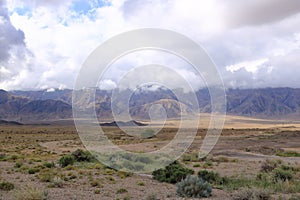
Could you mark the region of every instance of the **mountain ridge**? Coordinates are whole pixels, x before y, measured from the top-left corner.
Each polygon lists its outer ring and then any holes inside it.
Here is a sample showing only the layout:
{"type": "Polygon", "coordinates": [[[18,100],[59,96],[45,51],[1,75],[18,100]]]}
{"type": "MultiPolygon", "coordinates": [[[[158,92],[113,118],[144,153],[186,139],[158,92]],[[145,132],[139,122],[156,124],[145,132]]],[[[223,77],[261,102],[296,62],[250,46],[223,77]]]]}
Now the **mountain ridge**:
{"type": "MultiPolygon", "coordinates": [[[[8,91],[0,90],[0,119],[5,120],[9,120],[21,122],[28,121],[59,119],[63,119],[72,118],[72,90],[67,89],[65,90],[56,90],[51,92],[41,91],[8,91]]],[[[231,115],[237,115],[262,118],[279,118],[300,117],[300,88],[260,88],[256,89],[226,89],[227,107],[227,113],[231,115]]],[[[132,93],[129,103],[129,111],[134,119],[149,119],[149,109],[154,105],[161,105],[166,111],[168,117],[175,118],[179,117],[183,114],[192,113],[197,108],[189,102],[180,102],[172,91],[163,89],[151,91],[146,91],[135,93],[129,90],[120,91],[120,99],[116,99],[115,105],[125,105],[126,101],[122,97],[132,93]],[[183,113],[181,112],[180,108],[183,108],[183,113]]],[[[96,90],[95,100],[82,97],[82,101],[86,102],[92,109],[95,102],[96,112],[100,118],[112,117],[111,107],[111,91],[96,90]]],[[[198,102],[200,112],[208,114],[211,110],[209,90],[205,89],[201,89],[195,92],[198,102]]],[[[183,90],[179,90],[175,93],[187,96],[192,93],[184,93],[183,90]]]]}

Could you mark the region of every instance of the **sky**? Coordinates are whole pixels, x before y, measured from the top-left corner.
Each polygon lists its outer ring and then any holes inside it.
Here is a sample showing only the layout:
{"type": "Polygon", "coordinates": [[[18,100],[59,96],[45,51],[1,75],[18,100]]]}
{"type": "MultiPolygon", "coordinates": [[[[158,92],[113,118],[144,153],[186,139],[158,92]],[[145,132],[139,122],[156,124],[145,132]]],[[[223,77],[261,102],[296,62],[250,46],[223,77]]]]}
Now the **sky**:
{"type": "MultiPolygon", "coordinates": [[[[54,88],[73,88],[76,78],[83,63],[92,51],[108,39],[123,32],[141,28],[158,28],[171,30],[183,34],[192,39],[204,48],[217,67],[226,88],[300,87],[300,0],[246,0],[242,1],[234,0],[211,0],[207,1],[191,0],[61,0],[0,0],[0,88],[7,90],[32,90],[45,89],[50,91],[54,88]]],[[[98,86],[103,89],[112,89],[118,86],[118,79],[133,66],[157,63],[173,67],[177,72],[192,83],[195,88],[202,87],[204,82],[199,75],[195,74],[191,68],[173,56],[145,51],[125,57],[112,66],[98,86]]],[[[166,74],[161,73],[162,78],[169,79],[174,88],[180,85],[166,74]]],[[[141,74],[139,78],[143,79],[148,74],[141,74]]]]}

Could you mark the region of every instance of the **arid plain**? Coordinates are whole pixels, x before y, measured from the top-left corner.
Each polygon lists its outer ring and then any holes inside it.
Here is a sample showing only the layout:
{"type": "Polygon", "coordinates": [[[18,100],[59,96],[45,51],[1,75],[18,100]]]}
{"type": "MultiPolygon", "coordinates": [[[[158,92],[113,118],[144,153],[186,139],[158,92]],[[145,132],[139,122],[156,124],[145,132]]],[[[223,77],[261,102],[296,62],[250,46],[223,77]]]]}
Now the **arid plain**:
{"type": "MultiPolygon", "coordinates": [[[[136,174],[114,170],[101,164],[95,159],[84,161],[77,161],[65,166],[61,166],[61,158],[66,155],[73,154],[78,149],[85,150],[74,125],[69,120],[44,124],[26,125],[12,125],[8,124],[0,126],[0,180],[1,184],[0,199],[47,199],[73,199],[183,199],[176,194],[177,185],[158,181],[150,174],[136,174]]],[[[197,134],[194,141],[187,151],[179,160],[181,166],[193,170],[195,175],[200,171],[214,172],[215,178],[227,181],[212,181],[212,195],[207,199],[240,199],[249,192],[267,196],[266,199],[300,199],[300,121],[267,120],[233,116],[227,116],[222,133],[217,143],[209,155],[202,159],[198,159],[198,152],[206,133],[210,115],[202,115],[199,125],[197,134]],[[283,180],[277,180],[279,175],[283,180]]],[[[127,150],[142,152],[157,150],[169,143],[175,135],[179,124],[178,120],[167,121],[165,127],[156,135],[147,139],[136,138],[126,134],[116,127],[104,127],[105,134],[116,144],[127,150]]]]}

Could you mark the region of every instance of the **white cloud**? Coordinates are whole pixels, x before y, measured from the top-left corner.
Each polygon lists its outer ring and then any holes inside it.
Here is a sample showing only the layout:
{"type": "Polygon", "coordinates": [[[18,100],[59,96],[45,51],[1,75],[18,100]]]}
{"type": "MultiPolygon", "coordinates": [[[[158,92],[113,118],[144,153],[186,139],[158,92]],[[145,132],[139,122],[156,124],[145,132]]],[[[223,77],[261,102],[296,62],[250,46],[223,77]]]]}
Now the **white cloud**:
{"type": "MultiPolygon", "coordinates": [[[[283,1],[276,0],[277,4],[270,0],[259,0],[241,2],[216,0],[208,1],[189,0],[185,1],[179,0],[115,0],[102,2],[102,6],[93,8],[85,13],[74,11],[74,4],[85,0],[44,1],[15,0],[7,2],[10,19],[16,30],[22,30],[25,36],[26,52],[22,58],[11,58],[7,61],[0,62],[0,88],[9,89],[27,89],[67,87],[72,88],[81,65],[90,53],[103,41],[119,33],[137,28],[151,27],[164,28],[180,32],[186,35],[205,47],[220,71],[227,87],[252,87],[283,86],[300,87],[300,83],[296,81],[299,76],[298,70],[300,61],[299,51],[300,45],[300,14],[299,1],[295,0],[283,1]],[[264,8],[268,12],[263,12],[264,8]]],[[[175,67],[179,73],[198,87],[203,85],[201,78],[194,73],[188,66],[177,60],[166,57],[162,59],[156,55],[152,59],[141,57],[136,60],[126,59],[109,72],[103,85],[107,88],[114,88],[118,78],[126,73],[133,64],[148,64],[152,62],[156,62],[175,67]]],[[[95,6],[99,1],[95,1],[89,2],[95,6]]],[[[0,20],[0,27],[3,22],[3,16],[0,20]]],[[[2,40],[0,34],[0,45],[2,40]]]]}
{"type": "Polygon", "coordinates": [[[261,59],[250,61],[246,61],[232,65],[226,66],[226,70],[231,72],[235,72],[241,69],[242,68],[246,68],[244,69],[248,72],[256,73],[258,71],[259,67],[266,63],[269,59],[267,58],[263,58],[261,59]]]}

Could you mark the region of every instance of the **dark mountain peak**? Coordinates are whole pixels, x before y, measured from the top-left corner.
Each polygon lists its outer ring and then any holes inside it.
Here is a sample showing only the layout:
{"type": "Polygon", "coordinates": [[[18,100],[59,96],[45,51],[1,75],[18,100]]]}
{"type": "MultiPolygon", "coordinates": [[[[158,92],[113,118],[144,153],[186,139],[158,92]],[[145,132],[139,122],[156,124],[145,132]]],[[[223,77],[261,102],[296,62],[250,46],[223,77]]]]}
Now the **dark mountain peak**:
{"type": "Polygon", "coordinates": [[[132,120],[130,121],[125,122],[121,121],[115,121],[106,123],[102,123],[99,125],[104,126],[148,126],[145,124],[140,122],[134,121],[136,120],[132,120]]]}

